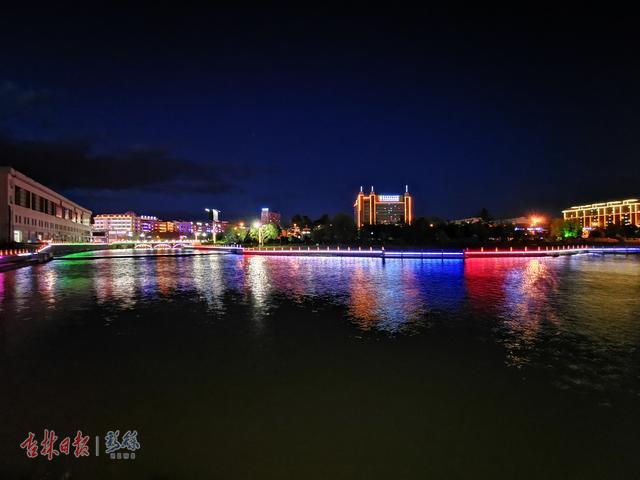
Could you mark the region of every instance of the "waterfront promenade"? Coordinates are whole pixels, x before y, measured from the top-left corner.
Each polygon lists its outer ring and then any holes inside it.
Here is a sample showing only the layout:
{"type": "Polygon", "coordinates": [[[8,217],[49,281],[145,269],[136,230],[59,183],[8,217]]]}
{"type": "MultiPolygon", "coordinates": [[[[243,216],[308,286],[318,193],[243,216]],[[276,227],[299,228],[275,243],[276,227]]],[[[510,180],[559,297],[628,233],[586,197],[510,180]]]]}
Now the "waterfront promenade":
{"type": "MultiPolygon", "coordinates": [[[[549,257],[568,256],[586,254],[640,254],[640,246],[607,247],[582,245],[578,246],[540,246],[519,248],[440,249],[419,249],[397,250],[351,247],[290,246],[286,247],[244,247],[236,245],[186,245],[182,244],[173,248],[151,249],[147,251],[135,249],[136,255],[126,253],[127,249],[123,249],[122,255],[93,256],[92,259],[153,256],[157,257],[166,256],[201,254],[231,254],[248,256],[305,257],[340,257],[394,259],[432,259],[464,261],[470,259],[496,258],[549,257]]],[[[109,250],[109,245],[83,244],[51,244],[35,250],[13,249],[0,251],[0,271],[12,269],[46,262],[53,259],[72,258],[68,256],[94,250],[109,250]]]]}

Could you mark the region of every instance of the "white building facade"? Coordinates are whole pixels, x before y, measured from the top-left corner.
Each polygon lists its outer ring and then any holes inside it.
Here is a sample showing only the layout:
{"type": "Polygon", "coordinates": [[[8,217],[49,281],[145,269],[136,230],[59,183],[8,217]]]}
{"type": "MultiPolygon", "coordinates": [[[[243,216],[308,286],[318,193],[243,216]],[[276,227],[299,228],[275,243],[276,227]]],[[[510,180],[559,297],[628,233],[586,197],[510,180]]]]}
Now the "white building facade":
{"type": "Polygon", "coordinates": [[[73,242],[90,242],[91,230],[91,211],[82,207],[25,175],[10,167],[0,167],[0,243],[7,243],[14,242],[21,243],[46,241],[73,242]]]}
{"type": "Polygon", "coordinates": [[[94,216],[94,224],[92,228],[94,238],[105,237],[107,241],[126,240],[130,240],[135,237],[139,236],[142,231],[142,219],[135,212],[127,212],[122,214],[102,214],[94,216]]]}

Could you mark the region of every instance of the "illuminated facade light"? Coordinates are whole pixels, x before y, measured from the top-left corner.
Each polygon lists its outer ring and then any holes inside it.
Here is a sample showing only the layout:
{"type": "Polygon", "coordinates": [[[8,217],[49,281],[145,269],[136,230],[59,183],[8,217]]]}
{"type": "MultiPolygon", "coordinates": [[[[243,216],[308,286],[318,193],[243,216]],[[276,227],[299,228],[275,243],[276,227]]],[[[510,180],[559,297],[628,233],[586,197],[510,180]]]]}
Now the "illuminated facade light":
{"type": "Polygon", "coordinates": [[[564,220],[571,221],[578,221],[581,227],[585,229],[604,228],[609,225],[629,225],[640,226],[640,199],[626,199],[628,200],[615,201],[576,206],[571,207],[562,211],[564,220]]]}
{"type": "Polygon", "coordinates": [[[358,228],[368,225],[383,224],[397,225],[404,224],[411,225],[413,218],[413,197],[409,194],[407,185],[404,194],[392,195],[387,194],[377,195],[376,194],[372,185],[370,193],[365,194],[361,186],[354,204],[354,219],[358,228]]]}

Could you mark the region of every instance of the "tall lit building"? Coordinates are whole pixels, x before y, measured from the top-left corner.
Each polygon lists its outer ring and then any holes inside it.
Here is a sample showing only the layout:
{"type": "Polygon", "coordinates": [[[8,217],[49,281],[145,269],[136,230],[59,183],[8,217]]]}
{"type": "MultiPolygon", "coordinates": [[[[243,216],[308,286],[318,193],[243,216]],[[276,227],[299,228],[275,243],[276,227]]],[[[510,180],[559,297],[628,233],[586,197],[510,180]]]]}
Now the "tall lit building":
{"type": "Polygon", "coordinates": [[[271,212],[267,207],[261,208],[261,223],[264,224],[271,223],[277,225],[281,225],[281,217],[280,213],[275,212],[271,212]]]}
{"type": "Polygon", "coordinates": [[[91,230],[90,221],[92,212],[80,206],[34,180],[10,167],[0,167],[0,243],[11,242],[35,242],[46,240],[82,242],[89,241],[91,230]]]}
{"type": "Polygon", "coordinates": [[[142,231],[141,218],[135,213],[130,211],[122,214],[102,214],[94,216],[94,223],[92,228],[94,235],[102,233],[106,235],[110,241],[119,240],[125,240],[131,237],[136,236],[142,231]]]}
{"type": "Polygon", "coordinates": [[[395,225],[404,224],[411,225],[413,218],[413,199],[408,190],[408,186],[405,187],[405,193],[400,195],[376,194],[372,185],[370,193],[365,194],[360,186],[360,191],[354,204],[354,219],[358,229],[365,225],[382,224],[390,224],[395,225]]]}
{"type": "Polygon", "coordinates": [[[583,229],[605,228],[609,225],[631,225],[640,226],[640,199],[626,199],[628,200],[615,201],[585,205],[574,206],[562,212],[565,220],[577,220],[583,229]]]}

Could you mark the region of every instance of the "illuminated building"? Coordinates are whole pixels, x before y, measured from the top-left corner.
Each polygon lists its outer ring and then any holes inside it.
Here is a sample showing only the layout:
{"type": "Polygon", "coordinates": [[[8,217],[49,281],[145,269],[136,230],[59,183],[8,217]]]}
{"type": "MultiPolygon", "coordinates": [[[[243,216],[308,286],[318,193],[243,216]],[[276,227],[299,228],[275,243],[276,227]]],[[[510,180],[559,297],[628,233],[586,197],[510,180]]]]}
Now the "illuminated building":
{"type": "Polygon", "coordinates": [[[533,219],[529,217],[522,216],[520,217],[497,219],[493,219],[485,221],[482,217],[471,217],[459,219],[451,220],[448,222],[453,224],[460,225],[480,223],[486,223],[493,226],[497,225],[510,226],[520,226],[529,227],[533,219]]]}
{"type": "MultiPolygon", "coordinates": [[[[154,216],[143,215],[139,216],[133,212],[128,212],[123,214],[102,214],[95,217],[92,232],[94,242],[105,243],[114,241],[156,237],[161,235],[171,237],[200,235],[213,233],[211,223],[180,220],[166,221],[154,216]]],[[[217,221],[215,229],[217,233],[221,232],[228,222],[217,221]]]]}
{"type": "Polygon", "coordinates": [[[154,216],[142,215],[138,218],[140,218],[140,230],[145,233],[151,232],[155,230],[158,220],[158,218],[154,216]]]}
{"type": "Polygon", "coordinates": [[[223,233],[229,226],[229,221],[218,221],[212,225],[212,223],[206,222],[193,222],[193,233],[196,237],[201,236],[211,235],[215,229],[215,233],[218,234],[223,233]]]}
{"type": "Polygon", "coordinates": [[[227,221],[218,221],[215,225],[216,233],[222,233],[228,228],[229,224],[229,222],[227,221]]]}
{"type": "Polygon", "coordinates": [[[190,221],[175,221],[174,223],[175,227],[175,231],[176,231],[181,235],[189,235],[193,233],[194,231],[194,222],[190,221]]]}
{"type": "Polygon", "coordinates": [[[294,224],[287,229],[282,231],[282,236],[284,237],[301,239],[306,237],[310,237],[312,233],[312,228],[307,226],[301,228],[298,224],[294,224]]]}
{"type": "Polygon", "coordinates": [[[411,225],[413,218],[413,199],[408,190],[408,186],[405,187],[405,193],[401,195],[376,195],[372,185],[370,193],[364,195],[362,186],[354,204],[354,219],[358,229],[364,225],[381,224],[388,224],[395,225],[404,224],[411,225]]]}
{"type": "MultiPolygon", "coordinates": [[[[197,233],[201,235],[202,233],[211,234],[213,230],[212,224],[207,222],[181,221],[173,221],[175,231],[181,235],[189,236],[197,233]]],[[[214,223],[216,233],[221,233],[228,225],[228,221],[218,221],[214,223]]]]}
{"type": "Polygon", "coordinates": [[[104,236],[108,241],[125,240],[138,235],[141,231],[141,219],[135,212],[128,212],[121,214],[102,214],[94,216],[94,223],[92,227],[92,234],[97,238],[104,236]]]}
{"type": "Polygon", "coordinates": [[[286,232],[286,236],[288,237],[297,238],[301,238],[302,232],[301,234],[301,229],[295,222],[286,232]]]}
{"type": "Polygon", "coordinates": [[[480,217],[466,217],[468,218],[463,218],[459,219],[451,220],[448,222],[459,225],[469,224],[480,223],[484,220],[480,217]]]}
{"type": "Polygon", "coordinates": [[[271,212],[268,207],[264,207],[261,211],[261,223],[264,224],[272,223],[276,225],[280,225],[281,221],[281,217],[280,213],[275,212],[271,212]]]}
{"type": "Polygon", "coordinates": [[[92,212],[80,206],[25,175],[9,167],[0,167],[0,243],[11,242],[37,242],[43,240],[86,242],[90,240],[91,227],[90,222],[92,212]]]}
{"type": "Polygon", "coordinates": [[[159,233],[172,233],[177,231],[176,224],[176,222],[170,221],[158,221],[155,225],[154,232],[159,233]]]}
{"type": "Polygon", "coordinates": [[[628,200],[615,201],[578,206],[574,206],[562,212],[565,220],[570,221],[578,221],[580,225],[583,229],[605,228],[609,225],[631,225],[640,226],[640,200],[636,199],[626,199],[628,200]]]}

